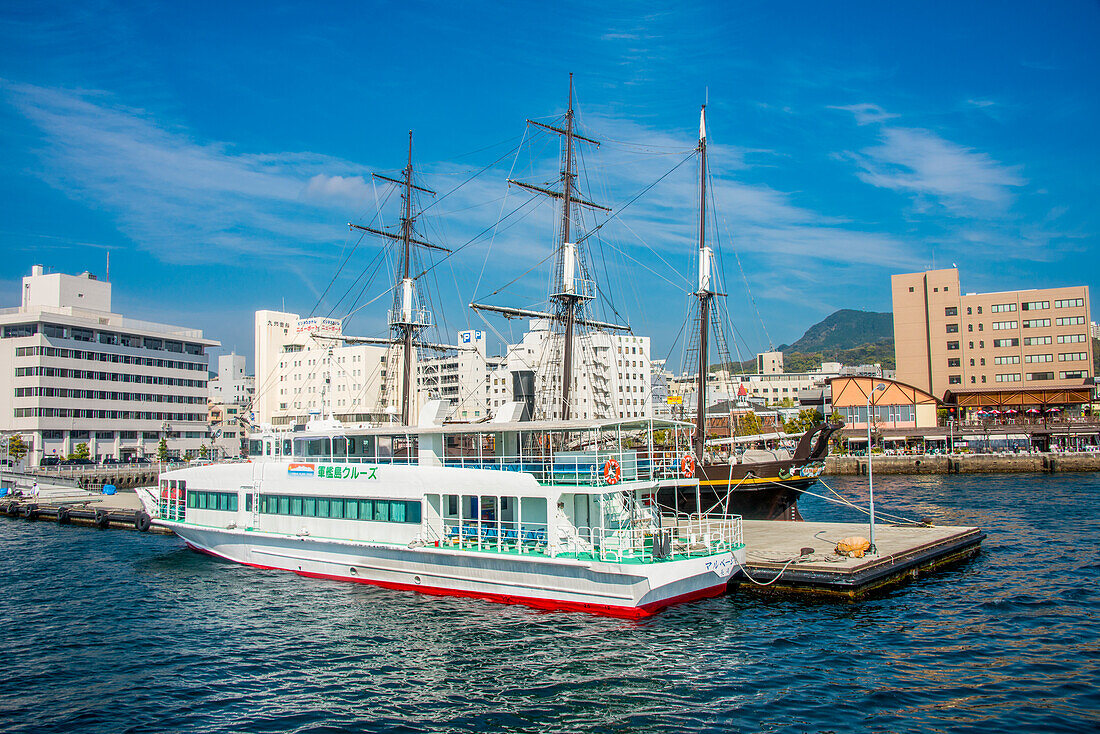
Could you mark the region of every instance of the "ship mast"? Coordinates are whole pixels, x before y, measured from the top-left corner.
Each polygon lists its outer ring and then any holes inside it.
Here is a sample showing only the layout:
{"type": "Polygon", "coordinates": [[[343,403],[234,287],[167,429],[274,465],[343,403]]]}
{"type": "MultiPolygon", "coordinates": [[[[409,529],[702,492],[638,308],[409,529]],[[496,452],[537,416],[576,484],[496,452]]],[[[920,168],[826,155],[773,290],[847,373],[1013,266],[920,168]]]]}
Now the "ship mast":
{"type": "Polygon", "coordinates": [[[706,183],[707,165],[706,152],[705,104],[701,107],[700,124],[700,135],[697,149],[700,157],[700,169],[699,230],[698,234],[699,252],[698,290],[695,295],[699,300],[699,361],[695,447],[695,453],[700,467],[703,461],[706,436],[706,391],[708,368],[708,343],[710,302],[714,295],[711,285],[711,270],[713,251],[705,243],[706,225],[706,183]]]}
{"type": "Polygon", "coordinates": [[[630,327],[592,321],[583,315],[584,303],[593,299],[595,288],[593,281],[585,277],[584,267],[577,243],[573,242],[572,221],[576,207],[585,207],[610,213],[611,209],[584,199],[577,195],[574,146],[577,141],[598,146],[600,142],[578,134],[575,129],[575,115],[573,105],[573,74],[570,72],[568,104],[563,126],[559,127],[530,120],[526,123],[563,137],[560,177],[561,190],[557,191],[512,179],[508,183],[528,191],[561,200],[560,241],[550,299],[554,304],[553,314],[549,314],[473,303],[469,304],[473,309],[496,312],[512,318],[523,316],[550,317],[561,324],[563,329],[563,354],[561,378],[560,419],[568,420],[571,412],[570,394],[572,385],[574,350],[574,333],[577,325],[628,331],[630,327]]]}
{"type": "Polygon", "coordinates": [[[401,397],[401,409],[402,425],[410,425],[412,418],[414,339],[422,330],[431,326],[431,314],[429,310],[420,306],[415,280],[410,275],[411,249],[414,245],[446,252],[451,250],[420,240],[414,236],[414,225],[417,214],[413,210],[412,202],[414,190],[434,195],[435,191],[413,184],[412,131],[409,130],[407,163],[401,179],[394,179],[378,173],[372,174],[375,178],[402,186],[403,209],[399,233],[349,223],[349,227],[398,241],[401,247],[401,277],[394,288],[394,303],[388,319],[393,339],[390,343],[401,344],[403,349],[403,367],[401,397]]]}

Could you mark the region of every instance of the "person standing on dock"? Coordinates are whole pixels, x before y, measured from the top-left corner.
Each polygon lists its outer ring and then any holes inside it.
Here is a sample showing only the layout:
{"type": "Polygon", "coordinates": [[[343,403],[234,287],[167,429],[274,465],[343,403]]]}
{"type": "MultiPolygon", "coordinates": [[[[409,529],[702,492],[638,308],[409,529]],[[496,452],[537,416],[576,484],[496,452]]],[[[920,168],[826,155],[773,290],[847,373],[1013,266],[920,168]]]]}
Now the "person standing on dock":
{"type": "Polygon", "coordinates": [[[37,502],[39,498],[39,485],[37,481],[35,481],[32,486],[32,496],[34,501],[37,502]]]}

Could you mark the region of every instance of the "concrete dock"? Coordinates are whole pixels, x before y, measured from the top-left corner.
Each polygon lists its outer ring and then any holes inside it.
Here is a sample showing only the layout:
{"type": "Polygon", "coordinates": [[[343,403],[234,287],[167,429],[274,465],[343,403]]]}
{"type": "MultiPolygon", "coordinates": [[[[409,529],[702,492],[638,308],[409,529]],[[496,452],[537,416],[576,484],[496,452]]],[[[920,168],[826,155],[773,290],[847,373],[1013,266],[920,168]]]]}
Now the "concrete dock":
{"type": "Polygon", "coordinates": [[[77,488],[40,486],[38,500],[25,496],[16,499],[9,496],[0,498],[0,515],[36,521],[52,521],[61,524],[81,525],[106,529],[129,529],[143,532],[170,533],[167,529],[150,525],[136,493],[123,491],[113,495],[105,495],[77,488]]]}
{"type": "Polygon", "coordinates": [[[840,599],[859,599],[904,583],[940,568],[964,561],[978,554],[985,534],[980,528],[955,526],[911,526],[875,524],[875,537],[878,553],[857,559],[838,555],[834,552],[837,541],[850,536],[868,537],[868,525],[863,523],[787,522],[745,520],[743,525],[747,556],[745,572],[758,583],[752,583],[740,570],[729,584],[738,591],[769,595],[813,596],[840,599]],[[801,556],[803,548],[813,549],[811,554],[801,556]],[[775,580],[777,573],[779,578],[765,587],[757,584],[775,580]]]}
{"type": "MultiPolygon", "coordinates": [[[[874,473],[879,474],[927,474],[1091,472],[1100,471],[1100,453],[1034,453],[899,455],[874,455],[874,473]]],[[[830,455],[825,462],[825,475],[867,475],[867,456],[842,456],[830,455]]]]}

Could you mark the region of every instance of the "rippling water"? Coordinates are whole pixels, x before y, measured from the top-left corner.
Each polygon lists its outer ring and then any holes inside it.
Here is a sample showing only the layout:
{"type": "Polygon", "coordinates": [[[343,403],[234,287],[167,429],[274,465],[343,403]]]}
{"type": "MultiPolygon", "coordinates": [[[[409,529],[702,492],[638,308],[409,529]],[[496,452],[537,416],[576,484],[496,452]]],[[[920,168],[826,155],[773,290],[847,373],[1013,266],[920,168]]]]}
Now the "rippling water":
{"type": "MultiPolygon", "coordinates": [[[[0,519],[0,630],[0,728],[7,731],[113,731],[323,732],[351,729],[365,731],[667,731],[1083,731],[1100,727],[1098,616],[1100,556],[1099,476],[1069,475],[976,477],[884,477],[875,482],[880,505],[944,524],[978,524],[990,533],[980,558],[864,603],[763,600],[734,594],[673,609],[643,622],[627,622],[313,580],[230,565],[186,550],[177,538],[0,519]]],[[[801,504],[808,519],[854,520],[853,512],[810,498],[801,504]]],[[[845,496],[864,498],[862,479],[826,479],[845,496]]]]}

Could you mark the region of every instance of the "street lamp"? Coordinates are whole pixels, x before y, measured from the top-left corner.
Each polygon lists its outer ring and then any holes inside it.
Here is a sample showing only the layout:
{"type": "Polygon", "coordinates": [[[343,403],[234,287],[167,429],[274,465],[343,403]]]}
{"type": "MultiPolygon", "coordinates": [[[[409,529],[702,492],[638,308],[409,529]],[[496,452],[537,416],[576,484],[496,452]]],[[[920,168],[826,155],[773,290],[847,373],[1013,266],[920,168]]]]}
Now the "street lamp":
{"type": "Polygon", "coordinates": [[[875,512],[873,488],[873,455],[871,449],[871,413],[873,406],[872,398],[875,392],[884,391],[886,387],[885,383],[880,383],[867,393],[867,422],[868,454],[869,500],[870,519],[869,532],[869,544],[868,553],[877,555],[877,549],[875,544],[874,535],[875,512]]]}

